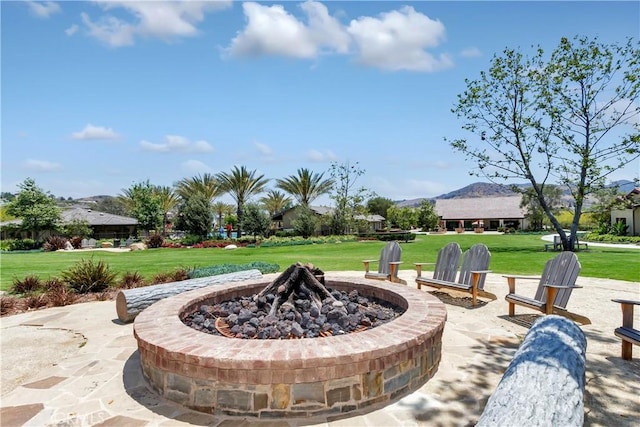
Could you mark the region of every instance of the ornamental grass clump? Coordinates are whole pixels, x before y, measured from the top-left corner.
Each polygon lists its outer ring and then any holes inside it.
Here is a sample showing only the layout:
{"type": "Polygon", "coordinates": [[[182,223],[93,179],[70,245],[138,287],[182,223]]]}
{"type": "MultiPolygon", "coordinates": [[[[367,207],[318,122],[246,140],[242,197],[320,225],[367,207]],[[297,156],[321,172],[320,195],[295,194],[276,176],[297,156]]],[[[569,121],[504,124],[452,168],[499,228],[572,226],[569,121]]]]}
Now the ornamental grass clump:
{"type": "Polygon", "coordinates": [[[135,271],[136,272],[125,272],[120,279],[118,287],[125,289],[129,289],[145,286],[145,280],[143,276],[139,272],[135,271]]]}
{"type": "Polygon", "coordinates": [[[110,271],[109,266],[103,261],[94,262],[92,259],[82,259],[68,270],[64,271],[61,275],[63,280],[69,284],[69,287],[79,294],[83,294],[91,292],[100,292],[105,290],[115,282],[116,273],[110,271]]]}
{"type": "Polygon", "coordinates": [[[13,297],[4,296],[0,296],[0,315],[4,316],[4,315],[8,314],[14,309],[18,306],[19,302],[17,298],[13,297]]]}
{"type": "Polygon", "coordinates": [[[78,299],[77,294],[71,289],[61,279],[54,277],[47,280],[44,284],[45,294],[50,304],[54,306],[64,306],[72,304],[78,299]]]}
{"type": "Polygon", "coordinates": [[[29,275],[21,279],[14,279],[14,280],[10,289],[10,292],[14,294],[31,294],[38,291],[42,290],[42,283],[38,276],[33,275],[29,275]]]}

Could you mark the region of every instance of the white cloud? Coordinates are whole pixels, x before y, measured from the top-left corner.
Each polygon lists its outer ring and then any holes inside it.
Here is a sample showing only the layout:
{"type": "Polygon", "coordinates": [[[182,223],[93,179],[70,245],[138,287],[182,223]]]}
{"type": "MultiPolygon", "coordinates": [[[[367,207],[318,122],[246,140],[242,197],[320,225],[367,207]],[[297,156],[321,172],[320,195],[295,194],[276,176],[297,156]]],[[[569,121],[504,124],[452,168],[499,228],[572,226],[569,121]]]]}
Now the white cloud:
{"type": "Polygon", "coordinates": [[[232,41],[230,46],[226,51],[232,55],[245,56],[276,55],[299,58],[316,58],[323,49],[332,52],[346,53],[349,48],[350,39],[344,28],[337,19],[329,15],[327,8],[321,3],[313,1],[307,1],[300,6],[307,18],[307,25],[287,12],[282,5],[265,6],[254,2],[243,2],[243,9],[247,22],[246,26],[232,41]]]}
{"type": "Polygon", "coordinates": [[[86,13],[81,14],[82,20],[90,35],[112,47],[132,45],[138,36],[161,39],[167,41],[183,37],[192,37],[199,33],[197,25],[203,21],[206,13],[223,9],[228,7],[233,3],[229,0],[205,1],[142,1],[138,2],[123,0],[115,0],[111,1],[96,1],[107,12],[117,10],[120,16],[122,12],[132,16],[129,20],[107,14],[101,16],[95,21],[86,13]]]}
{"type": "Polygon", "coordinates": [[[255,146],[259,153],[265,156],[272,156],[273,152],[273,150],[267,145],[263,143],[258,142],[254,142],[254,146],[255,146]]]}
{"type": "Polygon", "coordinates": [[[313,162],[320,162],[337,161],[338,157],[330,150],[323,152],[314,149],[310,149],[306,154],[306,160],[313,162]]]}
{"type": "Polygon", "coordinates": [[[176,135],[166,135],[163,143],[154,143],[144,140],[140,142],[140,147],[145,151],[166,153],[171,152],[202,153],[213,152],[213,147],[209,143],[203,140],[199,140],[192,143],[188,138],[176,135]]]}
{"type": "Polygon", "coordinates": [[[53,172],[58,171],[62,169],[62,165],[58,163],[51,162],[42,160],[31,159],[27,159],[23,164],[26,169],[39,172],[53,172]]]}
{"type": "Polygon", "coordinates": [[[237,34],[225,52],[234,56],[250,56],[271,55],[309,59],[317,58],[321,53],[355,54],[358,62],[364,65],[393,71],[402,70],[429,72],[441,70],[453,66],[453,62],[449,55],[432,53],[430,49],[437,48],[445,39],[445,27],[440,21],[432,19],[408,6],[372,17],[363,16],[351,21],[348,26],[342,25],[336,17],[330,15],[326,6],[319,2],[310,0],[301,4],[300,8],[306,17],[305,21],[286,11],[283,5],[264,5],[253,2],[243,2],[243,9],[247,23],[244,29],[237,34]]]}
{"type": "Polygon", "coordinates": [[[213,172],[211,168],[201,161],[197,160],[189,160],[182,163],[181,166],[184,171],[190,174],[204,173],[208,173],[213,172]]]}
{"type": "Polygon", "coordinates": [[[467,58],[480,57],[482,56],[482,52],[477,48],[473,47],[465,49],[459,54],[463,57],[467,58]]]}
{"type": "Polygon", "coordinates": [[[78,140],[111,140],[116,139],[120,136],[110,128],[99,126],[95,126],[91,124],[87,124],[84,129],[78,132],[72,133],[72,138],[78,140]]]}
{"type": "Polygon", "coordinates": [[[79,27],[78,25],[74,24],[65,30],[65,32],[68,36],[72,36],[73,35],[78,31],[79,27]]]}
{"type": "Polygon", "coordinates": [[[37,2],[35,1],[26,1],[27,6],[28,6],[30,11],[36,16],[40,18],[49,18],[52,14],[61,12],[60,6],[56,3],[52,1],[37,2]]]}
{"type": "Polygon", "coordinates": [[[398,10],[382,13],[379,18],[363,17],[351,21],[347,31],[354,37],[357,48],[357,59],[362,64],[393,71],[402,70],[429,72],[443,69],[453,66],[452,60],[445,53],[437,57],[427,51],[427,48],[435,48],[445,40],[445,27],[440,21],[431,19],[427,16],[415,11],[414,7],[404,6],[398,10]]]}

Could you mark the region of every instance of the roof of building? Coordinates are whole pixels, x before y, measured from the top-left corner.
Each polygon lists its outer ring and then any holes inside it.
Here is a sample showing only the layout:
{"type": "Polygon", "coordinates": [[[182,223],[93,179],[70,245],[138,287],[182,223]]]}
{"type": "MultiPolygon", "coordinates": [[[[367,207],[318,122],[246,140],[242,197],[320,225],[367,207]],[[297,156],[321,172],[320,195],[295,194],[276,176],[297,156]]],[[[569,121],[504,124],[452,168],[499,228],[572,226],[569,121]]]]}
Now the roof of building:
{"type": "Polygon", "coordinates": [[[95,210],[79,207],[63,210],[61,214],[63,223],[67,223],[76,220],[86,221],[90,226],[105,225],[121,225],[125,226],[138,224],[138,220],[134,218],[96,211],[95,210]]]}
{"type": "Polygon", "coordinates": [[[524,218],[526,211],[520,207],[521,196],[508,196],[506,197],[459,198],[453,199],[436,199],[435,211],[444,220],[466,220],[489,219],[515,219],[524,218]]]}

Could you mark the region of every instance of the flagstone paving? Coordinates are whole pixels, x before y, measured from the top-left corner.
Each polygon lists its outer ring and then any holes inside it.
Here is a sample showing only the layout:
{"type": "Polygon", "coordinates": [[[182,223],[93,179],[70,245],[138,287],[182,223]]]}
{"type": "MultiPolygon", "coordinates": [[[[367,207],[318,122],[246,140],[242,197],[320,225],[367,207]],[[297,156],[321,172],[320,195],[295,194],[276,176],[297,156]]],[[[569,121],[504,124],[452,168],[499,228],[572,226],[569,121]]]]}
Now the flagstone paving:
{"type": "MultiPolygon", "coordinates": [[[[257,422],[237,418],[213,416],[189,410],[159,397],[147,387],[141,372],[136,343],[132,333],[132,324],[123,324],[117,320],[114,301],[92,302],[25,313],[1,318],[2,394],[0,398],[0,422],[1,426],[166,426],[203,425],[221,427],[258,425],[262,427],[312,425],[333,427],[352,426],[472,426],[480,415],[488,398],[498,383],[529,326],[539,316],[518,306],[516,319],[506,317],[507,304],[503,299],[507,288],[506,279],[490,273],[486,285],[499,299],[470,309],[468,297],[461,293],[438,294],[446,303],[448,318],[443,339],[443,353],[438,372],[429,382],[416,392],[382,409],[333,421],[321,419],[257,422]]],[[[590,317],[592,324],[581,326],[588,339],[585,403],[585,426],[636,426],[640,420],[640,350],[636,347],[634,361],[625,361],[620,358],[620,341],[612,332],[622,322],[619,304],[611,302],[613,298],[640,299],[640,283],[580,277],[577,283],[585,288],[573,292],[567,308],[590,317]]],[[[517,289],[522,295],[533,295],[536,284],[522,282],[517,289]]],[[[325,277],[362,277],[364,272],[328,272],[325,277]]],[[[415,287],[413,272],[402,270],[401,277],[415,287]]],[[[636,310],[635,324],[640,325],[640,310],[636,310]]],[[[271,280],[277,275],[266,275],[264,279],[271,280]]]]}

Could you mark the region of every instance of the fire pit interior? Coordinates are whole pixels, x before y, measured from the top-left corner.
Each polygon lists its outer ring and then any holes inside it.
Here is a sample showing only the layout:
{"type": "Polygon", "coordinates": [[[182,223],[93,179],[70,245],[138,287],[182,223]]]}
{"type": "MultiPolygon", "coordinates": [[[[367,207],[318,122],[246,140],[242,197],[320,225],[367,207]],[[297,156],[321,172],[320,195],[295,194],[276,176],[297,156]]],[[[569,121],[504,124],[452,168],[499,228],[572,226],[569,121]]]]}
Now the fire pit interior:
{"type": "Polygon", "coordinates": [[[315,287],[324,277],[312,268],[298,265],[297,269],[292,266],[272,282],[253,280],[186,292],[155,303],[136,317],[134,326],[143,372],[152,387],[165,398],[202,412],[266,419],[334,419],[378,409],[420,388],[436,372],[440,359],[442,334],[446,317],[445,307],[438,299],[424,292],[405,286],[361,278],[325,278],[327,295],[320,289],[319,306],[309,302],[308,311],[295,310],[297,297],[307,293],[309,282],[315,287]],[[265,313],[263,318],[243,312],[243,323],[215,327],[216,320],[241,314],[225,311],[224,303],[229,301],[244,302],[246,311],[262,297],[261,310],[265,313]],[[373,327],[376,322],[362,313],[358,323],[352,315],[357,311],[365,313],[379,309],[387,312],[388,320],[373,327]],[[195,315],[202,315],[200,325],[208,334],[182,323],[195,315]],[[329,326],[311,327],[324,310],[329,326]],[[270,316],[289,321],[287,327],[263,321],[270,316]],[[329,314],[333,309],[348,314],[340,318],[335,312],[329,322],[329,314]],[[356,311],[349,313],[349,303],[356,304],[362,303],[356,311]],[[303,283],[307,290],[301,290],[294,282],[303,283]],[[300,326],[301,331],[294,332],[294,322],[300,326]],[[273,328],[259,328],[261,322],[273,328]],[[359,323],[353,330],[347,330],[352,324],[359,323]],[[203,311],[213,316],[206,320],[203,311]],[[325,309],[324,300],[332,301],[325,309]],[[253,329],[242,330],[248,323],[253,329]],[[307,327],[302,326],[307,315],[307,327]],[[283,319],[276,312],[285,313],[283,319]],[[373,309],[374,301],[380,305],[373,309]]]}
{"type": "Polygon", "coordinates": [[[324,286],[324,272],[310,264],[303,265],[299,263],[291,266],[275,280],[256,295],[239,297],[211,305],[202,304],[194,313],[182,313],[182,319],[185,324],[199,331],[233,338],[252,339],[277,339],[310,338],[334,336],[355,332],[361,332],[384,324],[401,315],[405,310],[388,302],[372,297],[361,295],[358,290],[344,291],[328,289],[324,286]]]}

